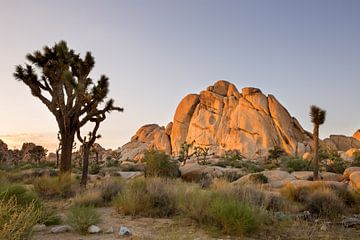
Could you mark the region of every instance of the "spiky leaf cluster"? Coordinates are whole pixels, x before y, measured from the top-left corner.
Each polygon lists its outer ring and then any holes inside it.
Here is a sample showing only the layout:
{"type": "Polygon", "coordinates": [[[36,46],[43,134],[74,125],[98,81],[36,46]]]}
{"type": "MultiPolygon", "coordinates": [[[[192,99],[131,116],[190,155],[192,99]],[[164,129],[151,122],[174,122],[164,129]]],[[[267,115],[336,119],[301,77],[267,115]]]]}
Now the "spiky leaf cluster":
{"type": "Polygon", "coordinates": [[[67,128],[69,124],[73,125],[72,128],[79,128],[103,114],[112,110],[123,110],[120,108],[114,107],[112,99],[108,100],[101,109],[99,109],[102,102],[104,102],[109,90],[109,80],[106,76],[102,75],[96,84],[89,75],[94,66],[95,62],[90,52],[86,53],[83,59],[71,49],[69,49],[65,41],[61,41],[52,47],[45,46],[42,51],[36,51],[32,54],[27,55],[30,64],[21,65],[17,66],[14,75],[16,79],[22,81],[30,88],[33,95],[41,100],[55,116],[59,124],[60,130],[67,128]]]}
{"type": "Polygon", "coordinates": [[[320,125],[324,123],[325,121],[326,115],[326,111],[312,104],[310,113],[311,121],[311,122],[317,125],[320,125]]]}

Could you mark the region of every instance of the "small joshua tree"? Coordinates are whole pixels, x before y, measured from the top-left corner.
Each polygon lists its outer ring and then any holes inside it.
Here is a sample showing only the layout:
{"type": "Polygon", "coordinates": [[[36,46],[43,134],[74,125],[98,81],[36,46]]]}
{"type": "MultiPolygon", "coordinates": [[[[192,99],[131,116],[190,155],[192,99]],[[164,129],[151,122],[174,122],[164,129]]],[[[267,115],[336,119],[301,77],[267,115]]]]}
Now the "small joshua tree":
{"type": "Polygon", "coordinates": [[[185,141],[181,144],[180,149],[180,151],[179,160],[184,163],[182,164],[184,165],[186,164],[186,160],[190,158],[193,155],[189,155],[190,148],[192,147],[195,141],[191,142],[193,143],[188,143],[185,141]]]}
{"type": "Polygon", "coordinates": [[[313,123],[314,127],[313,133],[314,151],[313,163],[314,165],[314,180],[318,180],[319,162],[318,152],[319,150],[319,126],[323,124],[325,121],[326,115],[326,111],[321,109],[318,107],[312,104],[310,112],[311,122],[313,123]]]}
{"type": "Polygon", "coordinates": [[[46,157],[47,149],[46,149],[43,147],[39,145],[36,146],[30,150],[29,151],[31,159],[38,163],[40,163],[41,160],[46,157]]]}

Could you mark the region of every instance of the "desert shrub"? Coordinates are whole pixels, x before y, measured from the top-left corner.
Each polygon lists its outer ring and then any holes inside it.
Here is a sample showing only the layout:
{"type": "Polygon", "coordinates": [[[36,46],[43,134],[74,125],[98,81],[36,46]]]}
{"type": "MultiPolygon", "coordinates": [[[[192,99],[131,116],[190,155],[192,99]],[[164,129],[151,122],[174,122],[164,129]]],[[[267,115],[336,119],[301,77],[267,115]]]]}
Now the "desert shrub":
{"type": "Polygon", "coordinates": [[[328,164],[324,164],[325,166],[326,171],[331,172],[338,173],[342,174],[346,168],[346,165],[344,161],[339,157],[339,158],[330,159],[330,162],[332,162],[328,164]]]}
{"type": "Polygon", "coordinates": [[[118,167],[119,163],[119,160],[109,157],[106,159],[106,161],[105,166],[108,167],[118,167]]]}
{"type": "Polygon", "coordinates": [[[340,156],[337,151],[337,150],[329,148],[320,148],[318,156],[320,160],[329,159],[333,160],[335,159],[339,159],[340,157],[340,156]]]}
{"type": "Polygon", "coordinates": [[[147,190],[149,197],[151,207],[149,210],[149,216],[160,217],[165,217],[173,215],[176,211],[176,202],[177,194],[172,181],[169,181],[165,179],[155,178],[147,180],[147,190]]]}
{"type": "Polygon", "coordinates": [[[60,216],[57,213],[55,209],[53,209],[46,207],[42,207],[39,214],[39,219],[38,223],[43,224],[44,224],[47,226],[55,225],[59,225],[62,221],[60,216]]]}
{"type": "Polygon", "coordinates": [[[344,206],[343,202],[334,192],[329,189],[320,189],[322,190],[312,192],[307,196],[306,203],[306,209],[310,211],[312,213],[322,217],[332,218],[336,218],[340,214],[344,212],[344,206]]]}
{"type": "Polygon", "coordinates": [[[264,174],[260,173],[255,173],[257,174],[251,174],[249,177],[249,179],[251,182],[261,184],[268,183],[268,179],[264,174]]]}
{"type": "Polygon", "coordinates": [[[109,180],[102,185],[100,186],[101,196],[104,202],[104,203],[108,203],[112,201],[114,197],[121,193],[124,188],[124,186],[125,184],[123,180],[119,179],[113,179],[109,180]]]}
{"type": "Polygon", "coordinates": [[[175,162],[171,161],[170,156],[160,151],[150,150],[152,151],[147,151],[144,156],[144,162],[146,162],[145,175],[148,177],[178,177],[179,175],[179,171],[178,166],[175,162]]]}
{"type": "Polygon", "coordinates": [[[119,212],[129,215],[135,216],[135,215],[155,217],[162,217],[169,216],[175,212],[176,200],[175,190],[173,185],[166,180],[162,179],[155,178],[153,179],[149,179],[145,181],[144,179],[138,179],[134,180],[128,184],[122,192],[114,198],[113,203],[114,208],[119,212]]]}
{"type": "Polygon", "coordinates": [[[45,176],[39,178],[34,181],[34,188],[37,193],[41,196],[45,198],[52,198],[56,197],[65,198],[73,196],[75,192],[75,183],[74,179],[72,179],[70,175],[62,175],[64,176],[52,177],[45,176]]]}
{"type": "Polygon", "coordinates": [[[101,166],[99,164],[95,163],[91,163],[89,167],[89,174],[93,174],[91,175],[98,174],[100,172],[101,168],[101,166]]]}
{"type": "Polygon", "coordinates": [[[32,227],[36,224],[39,219],[39,213],[38,209],[37,204],[33,201],[24,206],[18,204],[15,195],[9,199],[0,199],[0,239],[14,240],[23,239],[29,239],[31,234],[32,227]]]}
{"type": "Polygon", "coordinates": [[[242,201],[239,201],[231,196],[220,191],[224,190],[226,191],[232,188],[230,185],[222,180],[216,180],[212,186],[215,191],[203,190],[197,188],[187,189],[178,196],[178,208],[181,215],[190,218],[203,225],[211,227],[215,227],[219,230],[227,234],[234,234],[250,232],[256,229],[264,218],[260,210],[242,201]]]}
{"type": "Polygon", "coordinates": [[[217,196],[211,203],[209,207],[209,216],[211,224],[213,224],[222,231],[227,234],[241,234],[251,232],[255,230],[258,226],[260,222],[260,214],[256,211],[248,204],[244,202],[240,202],[235,200],[223,197],[217,196]]]}
{"type": "Polygon", "coordinates": [[[225,167],[242,168],[243,166],[240,160],[235,158],[230,158],[230,157],[228,158],[224,157],[224,159],[217,162],[213,164],[213,166],[225,167]]]}
{"type": "Polygon", "coordinates": [[[16,201],[17,205],[24,206],[29,205],[27,204],[33,203],[34,206],[38,208],[41,206],[41,202],[38,196],[35,192],[29,190],[23,186],[18,184],[5,184],[1,186],[0,187],[0,200],[9,200],[13,197],[16,201]]]}
{"type": "Polygon", "coordinates": [[[141,179],[135,179],[126,186],[124,190],[113,199],[113,205],[116,210],[125,214],[134,216],[140,214],[144,211],[148,210],[150,207],[150,201],[149,201],[146,189],[146,182],[141,179]]]}
{"type": "Polygon", "coordinates": [[[288,203],[280,196],[266,192],[257,187],[256,188],[249,186],[239,186],[233,185],[228,183],[223,180],[214,180],[214,183],[212,185],[212,189],[222,195],[241,202],[245,202],[250,203],[255,206],[260,208],[272,211],[280,211],[287,210],[288,206],[287,207],[288,203]]]}
{"type": "Polygon", "coordinates": [[[323,183],[319,182],[314,182],[313,184],[305,186],[299,186],[287,185],[281,189],[281,194],[289,199],[303,204],[305,208],[314,214],[324,217],[333,218],[346,211],[346,206],[352,207],[357,205],[359,202],[355,195],[347,190],[347,189],[335,186],[327,186],[323,183]]]}
{"type": "Polygon", "coordinates": [[[353,166],[360,167],[360,155],[359,155],[357,156],[356,156],[351,164],[351,166],[353,166]]]}
{"type": "Polygon", "coordinates": [[[247,161],[242,163],[242,167],[244,168],[247,173],[252,173],[264,171],[264,168],[250,161],[247,161]]]}
{"type": "Polygon", "coordinates": [[[95,208],[92,206],[81,206],[79,207],[72,207],[69,211],[68,215],[67,216],[67,223],[71,226],[72,226],[74,230],[81,234],[86,234],[89,226],[99,224],[101,221],[100,216],[97,212],[95,208]]]}
{"type": "Polygon", "coordinates": [[[210,222],[209,215],[209,207],[215,194],[212,192],[207,190],[203,190],[196,188],[191,188],[193,189],[188,189],[184,192],[178,196],[178,202],[177,207],[182,215],[186,217],[190,218],[201,224],[205,224],[210,222]]]}
{"type": "Polygon", "coordinates": [[[233,171],[228,171],[224,172],[224,173],[222,177],[223,179],[229,182],[233,182],[237,180],[243,176],[243,175],[237,172],[233,171]]]}
{"type": "Polygon", "coordinates": [[[282,156],[283,156],[285,152],[284,151],[283,149],[278,146],[274,146],[274,148],[273,149],[269,149],[268,154],[269,152],[268,159],[277,159],[282,156]]]}
{"type": "Polygon", "coordinates": [[[97,190],[90,190],[79,194],[78,196],[77,194],[73,200],[73,205],[76,206],[91,206],[98,207],[103,206],[103,200],[101,191],[97,190]]]}
{"type": "Polygon", "coordinates": [[[285,170],[289,172],[298,171],[305,171],[310,170],[310,168],[309,163],[304,160],[300,158],[294,157],[283,157],[281,160],[282,164],[285,166],[285,170]]]}
{"type": "Polygon", "coordinates": [[[320,189],[326,188],[324,184],[320,182],[314,182],[310,185],[302,186],[296,186],[292,184],[287,184],[283,187],[282,187],[280,191],[283,196],[290,200],[298,202],[303,203],[306,201],[307,196],[311,193],[320,189]]]}

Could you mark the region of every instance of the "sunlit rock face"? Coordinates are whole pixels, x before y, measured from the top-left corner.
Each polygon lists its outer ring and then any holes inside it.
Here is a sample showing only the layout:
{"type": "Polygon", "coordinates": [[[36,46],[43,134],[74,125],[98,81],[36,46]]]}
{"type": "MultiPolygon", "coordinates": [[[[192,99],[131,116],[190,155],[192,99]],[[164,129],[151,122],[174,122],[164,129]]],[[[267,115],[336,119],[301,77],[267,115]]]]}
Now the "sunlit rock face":
{"type": "Polygon", "coordinates": [[[360,141],[360,129],[358,129],[353,135],[352,137],[359,141],[360,141]]]}
{"type": "Polygon", "coordinates": [[[310,139],[309,135],[279,102],[273,95],[266,96],[258,88],[243,88],[240,94],[234,85],[225,81],[218,81],[214,85],[209,87],[198,95],[193,94],[185,97],[180,103],[175,113],[171,136],[172,153],[176,156],[179,152],[181,143],[185,141],[201,147],[209,147],[211,152],[220,155],[230,150],[239,150],[244,157],[251,158],[262,157],[268,153],[268,149],[277,146],[281,147],[288,153],[294,155],[299,154],[303,154],[310,139]]]}
{"type": "MultiPolygon", "coordinates": [[[[138,144],[144,147],[151,147],[178,156],[182,142],[192,143],[196,146],[207,147],[212,154],[223,155],[226,151],[239,150],[243,156],[254,159],[267,156],[269,149],[278,146],[285,150],[288,154],[301,156],[305,151],[310,151],[311,135],[303,129],[297,120],[291,116],[287,110],[271,95],[266,96],[258,88],[242,88],[241,94],[234,85],[222,79],[198,94],[189,94],[182,99],[175,112],[173,122],[165,128],[154,124],[141,127],[128,145],[134,149],[134,145],[138,144]]],[[[127,153],[126,145],[121,148],[127,153]]]]}

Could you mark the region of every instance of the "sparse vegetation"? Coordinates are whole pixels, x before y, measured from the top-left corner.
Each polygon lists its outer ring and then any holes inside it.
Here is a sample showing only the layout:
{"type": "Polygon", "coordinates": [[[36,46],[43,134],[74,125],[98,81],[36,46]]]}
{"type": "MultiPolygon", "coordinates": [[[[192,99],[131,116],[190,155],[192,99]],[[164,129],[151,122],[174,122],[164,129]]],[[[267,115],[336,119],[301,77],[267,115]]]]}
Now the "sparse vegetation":
{"type": "Polygon", "coordinates": [[[42,177],[39,178],[34,181],[34,189],[38,194],[44,198],[67,198],[75,195],[75,182],[71,176],[69,175],[61,175],[63,176],[55,177],[50,177],[46,176],[42,177]]]}
{"type": "Polygon", "coordinates": [[[163,152],[159,151],[152,150],[146,152],[144,157],[144,161],[146,164],[145,173],[147,177],[177,177],[179,176],[179,172],[177,163],[173,162],[168,155],[163,152]]]}
{"type": "Polygon", "coordinates": [[[26,204],[22,203],[19,205],[15,196],[10,197],[12,198],[6,199],[0,199],[0,239],[14,240],[23,239],[29,239],[31,235],[32,231],[32,227],[36,224],[39,219],[39,212],[36,201],[32,201],[26,204]]]}
{"type": "Polygon", "coordinates": [[[95,208],[92,206],[81,206],[79,207],[72,207],[69,211],[69,212],[67,216],[67,222],[71,227],[72,225],[73,229],[81,234],[86,234],[88,229],[91,225],[95,225],[101,222],[100,216],[97,212],[95,208]]]}
{"type": "Polygon", "coordinates": [[[268,179],[264,174],[260,173],[255,173],[257,174],[253,174],[249,176],[249,180],[250,180],[254,183],[262,184],[267,183],[268,183],[268,179]]]}
{"type": "Polygon", "coordinates": [[[284,150],[278,146],[274,146],[274,148],[269,150],[269,152],[268,159],[272,160],[273,159],[277,159],[285,154],[284,150]]]}
{"type": "Polygon", "coordinates": [[[73,205],[76,206],[89,206],[100,207],[104,205],[104,200],[103,200],[101,191],[97,190],[87,190],[89,191],[84,191],[84,192],[77,195],[76,196],[73,201],[73,205]]]}
{"type": "Polygon", "coordinates": [[[311,169],[309,165],[309,163],[302,159],[297,157],[282,157],[281,160],[283,167],[284,165],[284,170],[289,171],[287,172],[300,171],[307,171],[311,169]]]}

